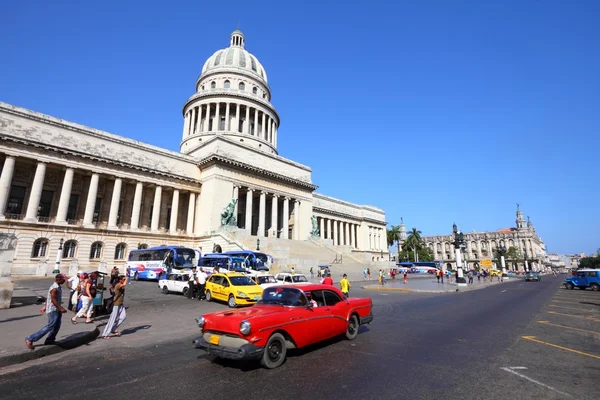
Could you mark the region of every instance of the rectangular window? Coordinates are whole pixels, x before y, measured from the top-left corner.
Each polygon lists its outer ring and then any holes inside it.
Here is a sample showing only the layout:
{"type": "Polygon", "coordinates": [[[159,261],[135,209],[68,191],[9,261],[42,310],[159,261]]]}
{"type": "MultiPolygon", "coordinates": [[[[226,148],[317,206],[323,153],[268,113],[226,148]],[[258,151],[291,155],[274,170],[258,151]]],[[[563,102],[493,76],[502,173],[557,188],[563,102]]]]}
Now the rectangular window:
{"type": "Polygon", "coordinates": [[[12,186],[11,189],[7,205],[6,214],[20,215],[22,211],[25,196],[26,188],[18,186],[12,186]]]}
{"type": "Polygon", "coordinates": [[[43,190],[40,199],[37,216],[44,218],[48,218],[50,215],[50,213],[54,192],[46,190],[43,190]]]}
{"type": "Polygon", "coordinates": [[[76,218],[76,214],[79,201],[79,195],[77,194],[71,194],[68,207],[67,214],[67,220],[75,220],[76,218]]]}
{"type": "Polygon", "coordinates": [[[93,218],[92,222],[95,224],[98,223],[100,216],[102,202],[102,198],[97,196],[94,209],[93,218]]]}

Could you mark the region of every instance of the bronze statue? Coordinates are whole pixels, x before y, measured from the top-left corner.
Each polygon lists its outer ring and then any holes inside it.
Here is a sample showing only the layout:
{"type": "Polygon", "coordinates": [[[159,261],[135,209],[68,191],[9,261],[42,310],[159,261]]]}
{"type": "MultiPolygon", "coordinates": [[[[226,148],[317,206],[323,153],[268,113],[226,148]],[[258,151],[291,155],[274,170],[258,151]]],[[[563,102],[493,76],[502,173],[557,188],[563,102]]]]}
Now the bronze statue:
{"type": "Polygon", "coordinates": [[[237,220],[235,214],[234,216],[235,210],[235,206],[237,202],[237,199],[232,199],[221,214],[221,226],[236,226],[237,224],[237,220]]]}
{"type": "Polygon", "coordinates": [[[313,215],[311,218],[312,224],[312,228],[311,235],[314,237],[320,236],[320,232],[318,226],[317,217],[313,215]]]}

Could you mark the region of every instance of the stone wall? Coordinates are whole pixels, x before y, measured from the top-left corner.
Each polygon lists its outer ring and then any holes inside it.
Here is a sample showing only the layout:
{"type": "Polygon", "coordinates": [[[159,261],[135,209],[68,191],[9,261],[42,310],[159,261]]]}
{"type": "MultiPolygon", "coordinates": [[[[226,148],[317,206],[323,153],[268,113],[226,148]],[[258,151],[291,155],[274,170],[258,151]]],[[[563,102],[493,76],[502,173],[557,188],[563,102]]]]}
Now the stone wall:
{"type": "Polygon", "coordinates": [[[6,233],[2,232],[0,235],[0,309],[6,309],[10,307],[14,285],[12,282],[12,269],[15,247],[16,249],[17,239],[15,235],[11,233],[6,233]]]}

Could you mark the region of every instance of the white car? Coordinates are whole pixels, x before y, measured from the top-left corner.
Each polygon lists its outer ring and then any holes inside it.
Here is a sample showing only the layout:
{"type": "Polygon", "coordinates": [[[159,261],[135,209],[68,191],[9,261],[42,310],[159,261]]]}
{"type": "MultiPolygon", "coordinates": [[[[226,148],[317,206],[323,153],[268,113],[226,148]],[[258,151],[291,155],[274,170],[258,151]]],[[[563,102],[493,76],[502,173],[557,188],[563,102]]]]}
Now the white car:
{"type": "Polygon", "coordinates": [[[185,296],[187,293],[189,286],[188,282],[189,278],[189,274],[175,273],[170,274],[164,279],[159,280],[159,286],[161,289],[162,293],[167,294],[173,292],[177,293],[181,293],[185,296]]]}
{"type": "Polygon", "coordinates": [[[293,284],[306,283],[310,283],[304,274],[300,274],[294,273],[295,274],[287,273],[278,273],[275,277],[276,280],[278,284],[293,284]]]}
{"type": "Polygon", "coordinates": [[[250,278],[254,281],[260,286],[264,289],[268,287],[276,285],[278,282],[274,276],[269,274],[257,273],[259,274],[254,274],[250,275],[250,278]]]}

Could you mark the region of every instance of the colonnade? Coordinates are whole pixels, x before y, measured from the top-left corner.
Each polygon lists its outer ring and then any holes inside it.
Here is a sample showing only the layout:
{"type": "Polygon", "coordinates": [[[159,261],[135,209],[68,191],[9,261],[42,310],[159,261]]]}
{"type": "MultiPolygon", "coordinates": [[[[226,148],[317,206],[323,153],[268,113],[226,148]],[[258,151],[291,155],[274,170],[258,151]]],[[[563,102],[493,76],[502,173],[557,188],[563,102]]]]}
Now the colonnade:
{"type": "MultiPolygon", "coordinates": [[[[46,177],[47,163],[38,161],[36,166],[27,204],[25,215],[7,215],[7,205],[11,189],[11,185],[15,169],[15,156],[6,155],[0,178],[0,220],[8,218],[15,219],[21,219],[26,222],[51,222],[61,225],[71,224],[75,222],[66,219],[71,198],[75,169],[67,166],[61,166],[64,170],[64,176],[61,185],[56,214],[45,221],[40,221],[38,214],[43,189],[46,177]]],[[[182,192],[188,193],[188,205],[186,223],[186,232],[191,235],[194,231],[194,226],[198,227],[200,213],[197,207],[197,201],[198,193],[163,186],[141,181],[135,181],[135,192],[132,201],[132,210],[129,222],[129,229],[135,231],[140,230],[140,220],[142,209],[142,201],[144,189],[148,187],[155,187],[152,202],[150,231],[159,232],[159,225],[163,200],[163,190],[172,190],[170,218],[167,222],[168,231],[173,234],[177,232],[177,222],[179,214],[180,196],[182,192]]],[[[91,171],[85,171],[90,176],[85,205],[82,226],[86,228],[93,228],[97,225],[94,219],[99,185],[101,174],[91,171]]],[[[123,184],[130,183],[119,177],[110,177],[113,183],[113,187],[108,217],[107,229],[120,229],[117,223],[122,204],[123,184]]]]}
{"type": "Polygon", "coordinates": [[[242,104],[234,103],[228,102],[220,102],[199,104],[189,108],[185,114],[183,135],[184,139],[188,136],[193,134],[223,131],[240,133],[255,136],[277,146],[277,124],[275,119],[269,114],[257,108],[242,104]]]}
{"type": "MultiPolygon", "coordinates": [[[[507,249],[511,247],[516,247],[522,254],[532,258],[536,256],[531,239],[520,239],[504,238],[492,240],[470,240],[466,238],[466,253],[467,259],[478,259],[492,257],[494,252],[498,247],[503,246],[507,249]]],[[[448,241],[446,242],[430,242],[429,246],[436,260],[454,260],[455,257],[454,244],[448,241]]]]}
{"type": "Polygon", "coordinates": [[[319,226],[320,238],[325,239],[332,239],[333,245],[340,246],[349,246],[353,248],[358,248],[358,239],[360,224],[357,224],[345,221],[322,217],[317,217],[319,226]]]}

